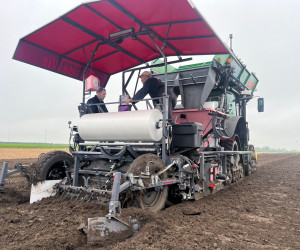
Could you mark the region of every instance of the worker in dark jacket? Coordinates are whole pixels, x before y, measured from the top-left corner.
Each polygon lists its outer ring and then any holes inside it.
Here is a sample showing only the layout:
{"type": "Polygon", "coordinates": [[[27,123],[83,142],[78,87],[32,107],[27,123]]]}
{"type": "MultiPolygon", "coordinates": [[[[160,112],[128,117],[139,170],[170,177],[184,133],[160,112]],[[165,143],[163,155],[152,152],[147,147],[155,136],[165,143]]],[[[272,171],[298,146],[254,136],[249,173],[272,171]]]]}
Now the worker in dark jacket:
{"type": "MultiPolygon", "coordinates": [[[[140,78],[143,85],[143,87],[131,98],[133,99],[127,99],[126,102],[128,104],[131,102],[136,103],[136,100],[140,100],[144,98],[148,93],[152,99],[153,98],[162,97],[164,92],[164,84],[159,80],[153,77],[149,71],[145,71],[138,77],[140,78]]],[[[168,112],[169,119],[172,119],[172,112],[174,108],[176,105],[177,97],[171,88],[166,89],[168,90],[167,94],[169,95],[169,99],[168,112]]],[[[162,102],[159,101],[161,100],[153,100],[153,103],[155,107],[162,102]]]]}
{"type": "Polygon", "coordinates": [[[101,87],[97,90],[97,94],[92,98],[87,101],[88,106],[89,106],[92,113],[101,113],[108,112],[108,111],[103,101],[105,99],[106,95],[106,90],[102,87],[101,87]],[[103,104],[101,105],[94,105],[96,104],[103,104]]]}

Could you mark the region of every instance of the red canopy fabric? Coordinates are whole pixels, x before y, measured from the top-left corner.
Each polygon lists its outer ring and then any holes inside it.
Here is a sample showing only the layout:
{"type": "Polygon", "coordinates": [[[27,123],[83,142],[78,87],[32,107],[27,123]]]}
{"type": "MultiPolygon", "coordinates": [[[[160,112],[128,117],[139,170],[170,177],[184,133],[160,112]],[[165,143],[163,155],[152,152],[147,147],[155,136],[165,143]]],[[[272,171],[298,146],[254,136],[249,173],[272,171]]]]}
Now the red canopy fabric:
{"type": "Polygon", "coordinates": [[[138,35],[136,39],[128,38],[119,44],[109,39],[109,34],[127,29],[134,28],[136,32],[148,30],[152,33],[155,41],[161,48],[167,36],[167,41],[163,51],[166,56],[198,55],[209,54],[223,54],[230,53],[226,45],[221,41],[203,18],[190,0],[103,0],[83,4],[20,40],[13,58],[48,70],[80,80],[83,80],[83,73],[87,63],[90,59],[97,44],[102,42],[97,51],[87,75],[93,74],[99,78],[102,86],[106,85],[110,75],[161,57],[156,46],[148,35],[138,35]]]}

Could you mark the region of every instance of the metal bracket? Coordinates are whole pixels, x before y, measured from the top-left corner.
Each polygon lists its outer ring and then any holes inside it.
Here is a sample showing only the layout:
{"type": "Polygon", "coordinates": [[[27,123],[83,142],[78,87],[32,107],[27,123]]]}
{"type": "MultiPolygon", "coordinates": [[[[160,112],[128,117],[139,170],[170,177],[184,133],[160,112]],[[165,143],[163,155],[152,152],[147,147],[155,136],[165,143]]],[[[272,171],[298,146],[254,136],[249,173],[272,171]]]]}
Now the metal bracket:
{"type": "Polygon", "coordinates": [[[112,193],[111,199],[109,203],[109,214],[106,216],[109,218],[114,217],[116,213],[120,214],[121,213],[121,209],[119,200],[120,186],[121,173],[120,172],[116,172],[114,176],[114,180],[113,184],[112,193]]]}
{"type": "Polygon", "coordinates": [[[90,178],[91,177],[87,176],[89,177],[82,176],[82,177],[84,180],[84,185],[87,189],[89,186],[88,182],[90,178]]]}
{"type": "Polygon", "coordinates": [[[153,161],[149,161],[146,166],[145,168],[145,172],[141,172],[141,174],[146,176],[150,176],[150,168],[149,164],[151,163],[151,164],[155,165],[153,161]]]}
{"type": "Polygon", "coordinates": [[[220,138],[222,137],[228,139],[229,137],[226,132],[224,128],[225,127],[224,124],[225,120],[227,117],[227,115],[218,113],[219,112],[212,112],[212,113],[208,115],[211,115],[212,117],[212,126],[214,133],[216,136],[216,138],[220,138]]]}
{"type": "Polygon", "coordinates": [[[4,192],[6,179],[7,177],[16,173],[20,172],[22,173],[23,168],[22,164],[15,164],[14,168],[16,169],[14,170],[8,170],[8,164],[7,162],[3,162],[3,166],[1,170],[0,177],[0,192],[4,192]]]}

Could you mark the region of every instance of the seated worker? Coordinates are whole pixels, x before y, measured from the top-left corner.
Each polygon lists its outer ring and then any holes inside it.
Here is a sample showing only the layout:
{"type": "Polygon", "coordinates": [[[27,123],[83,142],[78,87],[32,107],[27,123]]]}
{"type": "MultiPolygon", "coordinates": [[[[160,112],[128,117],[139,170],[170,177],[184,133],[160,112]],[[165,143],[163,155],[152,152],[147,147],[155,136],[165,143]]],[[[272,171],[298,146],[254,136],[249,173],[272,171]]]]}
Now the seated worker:
{"type": "MultiPolygon", "coordinates": [[[[135,99],[136,100],[140,100],[144,98],[148,93],[152,99],[153,98],[162,97],[164,93],[164,83],[162,83],[159,79],[152,77],[151,73],[149,71],[145,71],[138,77],[140,78],[143,85],[143,87],[131,98],[133,99],[127,99],[126,102],[128,104],[131,102],[136,103],[135,99]]],[[[177,101],[177,97],[172,89],[168,88],[167,89],[167,94],[169,95],[168,114],[168,119],[171,120],[172,118],[172,112],[175,106],[177,101]]],[[[153,100],[153,103],[154,107],[159,106],[157,105],[162,104],[162,100],[153,100]]]]}
{"type": "Polygon", "coordinates": [[[92,98],[87,101],[87,104],[90,104],[90,109],[92,113],[101,113],[108,112],[108,111],[103,101],[105,99],[106,95],[106,90],[102,87],[101,87],[97,90],[97,94],[92,98]],[[101,105],[93,105],[95,104],[103,104],[101,105]]]}

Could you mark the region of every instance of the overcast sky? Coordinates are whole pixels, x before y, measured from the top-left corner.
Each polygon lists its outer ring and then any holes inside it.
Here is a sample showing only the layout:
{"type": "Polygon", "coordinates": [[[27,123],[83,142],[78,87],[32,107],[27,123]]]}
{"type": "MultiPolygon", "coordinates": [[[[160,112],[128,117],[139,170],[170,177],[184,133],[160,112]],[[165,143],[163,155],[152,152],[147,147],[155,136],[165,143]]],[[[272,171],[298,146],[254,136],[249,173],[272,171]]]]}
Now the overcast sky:
{"type": "MultiPolygon", "coordinates": [[[[300,22],[300,0],[287,0],[283,1],[275,0],[192,0],[198,9],[223,41],[227,43],[229,34],[234,34],[233,50],[242,60],[250,71],[255,72],[259,80],[256,95],[265,98],[265,113],[257,113],[257,99],[252,100],[248,107],[248,117],[251,143],[259,147],[268,146],[272,148],[283,148],[300,150],[300,94],[299,57],[300,34],[298,26],[300,22]]],[[[3,2],[1,7],[0,24],[1,39],[0,54],[1,89],[0,94],[0,141],[21,142],[37,142],[68,143],[69,132],[67,123],[70,119],[75,125],[79,119],[77,107],[82,98],[82,82],[47,71],[12,59],[18,40],[80,4],[85,1],[73,0],[12,0],[3,2]]],[[[115,101],[121,91],[119,78],[115,76],[110,84],[106,101],[115,101]]]]}

